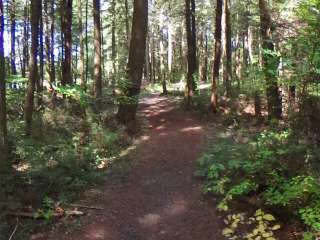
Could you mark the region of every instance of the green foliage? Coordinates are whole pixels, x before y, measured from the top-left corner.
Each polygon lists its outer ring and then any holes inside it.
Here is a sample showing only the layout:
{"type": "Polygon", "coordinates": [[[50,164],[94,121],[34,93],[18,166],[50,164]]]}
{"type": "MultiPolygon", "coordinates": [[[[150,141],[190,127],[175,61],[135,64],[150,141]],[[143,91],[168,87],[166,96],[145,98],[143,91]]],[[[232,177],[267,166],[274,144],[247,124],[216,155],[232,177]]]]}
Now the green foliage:
{"type": "Polygon", "coordinates": [[[84,107],[88,106],[89,101],[90,97],[83,88],[79,85],[66,85],[68,86],[63,86],[59,87],[56,89],[57,93],[59,93],[69,98],[71,98],[79,102],[82,107],[84,107]]]}
{"type": "Polygon", "coordinates": [[[311,161],[320,157],[317,149],[307,144],[300,143],[292,131],[285,130],[265,131],[253,138],[247,144],[239,144],[228,138],[220,139],[205,152],[199,160],[197,174],[205,178],[206,182],[204,188],[204,193],[213,193],[221,196],[221,201],[217,209],[229,211],[229,203],[234,199],[247,196],[252,194],[259,196],[263,204],[280,207],[294,214],[302,220],[314,230],[320,230],[320,213],[319,209],[320,197],[320,184],[318,179],[312,175],[310,170],[306,161],[311,161]]]}
{"type": "Polygon", "coordinates": [[[299,210],[299,213],[301,217],[305,224],[311,227],[312,227],[313,230],[320,231],[320,201],[316,202],[318,203],[313,204],[299,210]]]}
{"type": "Polygon", "coordinates": [[[311,232],[305,232],[303,235],[303,240],[315,240],[315,237],[313,233],[311,232]]]}
{"type": "Polygon", "coordinates": [[[296,176],[291,179],[287,180],[275,187],[271,186],[268,188],[265,194],[266,200],[268,204],[284,206],[284,207],[290,205],[299,206],[305,203],[309,200],[312,195],[316,195],[320,193],[318,188],[320,187],[317,181],[314,177],[310,176],[296,176]]]}
{"type": "Polygon", "coordinates": [[[45,197],[43,200],[43,208],[38,210],[34,215],[34,218],[44,218],[47,223],[49,223],[53,220],[55,211],[54,207],[54,203],[53,199],[49,198],[50,197],[45,197]]]}
{"type": "MultiPolygon", "coordinates": [[[[15,144],[11,146],[12,158],[15,162],[14,167],[21,178],[21,186],[26,186],[26,191],[30,191],[37,195],[38,200],[48,196],[58,199],[72,199],[89,185],[101,180],[106,173],[100,169],[110,165],[112,160],[116,158],[121,150],[128,144],[128,140],[121,137],[123,136],[121,128],[106,128],[104,121],[106,113],[102,113],[96,114],[90,109],[89,100],[84,92],[79,87],[68,87],[59,89],[59,92],[74,100],[58,106],[54,108],[45,108],[41,114],[35,114],[34,125],[39,127],[30,138],[24,135],[24,123],[18,116],[7,123],[10,131],[10,140],[15,144]],[[84,105],[80,106],[79,101],[83,101],[84,105]],[[86,111],[82,108],[86,105],[86,111]],[[80,108],[81,114],[78,113],[80,108]]],[[[4,190],[4,196],[16,194],[8,188],[17,184],[16,178],[9,181],[4,181],[1,175],[0,189],[4,190]]],[[[9,116],[14,116],[11,112],[9,116]]]]}
{"type": "Polygon", "coordinates": [[[127,77],[126,73],[125,73],[120,74],[119,72],[117,82],[117,86],[120,91],[120,94],[116,96],[116,99],[117,103],[122,104],[137,104],[139,100],[139,96],[138,95],[134,96],[129,96],[131,95],[131,91],[130,88],[132,87],[132,83],[127,77]]]}

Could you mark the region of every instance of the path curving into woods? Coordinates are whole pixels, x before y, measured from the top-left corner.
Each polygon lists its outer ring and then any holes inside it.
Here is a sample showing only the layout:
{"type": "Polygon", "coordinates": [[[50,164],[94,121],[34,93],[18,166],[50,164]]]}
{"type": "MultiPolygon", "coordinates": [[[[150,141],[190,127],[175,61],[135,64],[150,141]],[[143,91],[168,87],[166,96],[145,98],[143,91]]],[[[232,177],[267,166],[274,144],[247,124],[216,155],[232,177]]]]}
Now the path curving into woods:
{"type": "Polygon", "coordinates": [[[213,204],[206,201],[201,193],[201,182],[194,177],[196,161],[205,146],[205,125],[194,116],[177,108],[170,98],[152,95],[143,99],[140,106],[139,114],[148,120],[148,130],[145,135],[141,137],[141,141],[137,148],[136,163],[125,182],[120,182],[112,185],[107,183],[104,190],[99,192],[97,200],[91,204],[102,206],[106,210],[100,211],[91,211],[89,215],[84,217],[84,223],[80,228],[69,233],[62,233],[61,230],[56,230],[40,239],[63,240],[149,240],[220,240],[224,239],[221,235],[223,224],[216,211],[213,204]]]}

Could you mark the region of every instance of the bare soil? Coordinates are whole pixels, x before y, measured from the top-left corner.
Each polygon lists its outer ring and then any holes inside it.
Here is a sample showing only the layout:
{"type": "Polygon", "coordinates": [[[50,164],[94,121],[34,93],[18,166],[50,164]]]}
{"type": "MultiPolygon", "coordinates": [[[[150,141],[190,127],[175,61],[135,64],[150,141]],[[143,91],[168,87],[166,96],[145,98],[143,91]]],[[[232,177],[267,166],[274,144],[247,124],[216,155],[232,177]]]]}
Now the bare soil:
{"type": "Polygon", "coordinates": [[[224,239],[221,234],[223,227],[222,221],[215,209],[213,202],[207,201],[201,192],[201,181],[194,176],[197,159],[205,148],[206,130],[206,124],[192,114],[177,108],[175,103],[170,98],[153,95],[143,99],[140,106],[139,113],[140,117],[147,120],[147,131],[140,139],[135,156],[135,163],[126,180],[113,183],[107,182],[95,195],[91,200],[87,200],[87,205],[100,206],[105,210],[93,210],[81,219],[81,226],[73,229],[68,227],[63,228],[59,227],[49,233],[33,235],[32,239],[61,240],[96,240],[100,239],[107,240],[218,240],[224,239]]]}

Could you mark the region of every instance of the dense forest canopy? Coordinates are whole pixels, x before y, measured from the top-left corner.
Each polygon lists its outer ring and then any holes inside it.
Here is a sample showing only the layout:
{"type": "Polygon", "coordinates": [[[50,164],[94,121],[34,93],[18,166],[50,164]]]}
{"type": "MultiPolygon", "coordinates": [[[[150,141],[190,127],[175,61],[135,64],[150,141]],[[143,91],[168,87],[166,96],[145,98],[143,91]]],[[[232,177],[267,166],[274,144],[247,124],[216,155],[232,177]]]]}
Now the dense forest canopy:
{"type": "MultiPolygon", "coordinates": [[[[225,115],[238,128],[237,118],[249,116],[255,126],[274,127],[286,131],[295,136],[296,142],[287,139],[287,135],[266,134],[277,147],[296,145],[292,152],[310,154],[318,147],[320,140],[319,114],[320,72],[320,0],[312,0],[132,0],[0,0],[0,180],[0,210],[2,199],[24,198],[7,186],[26,187],[36,192],[46,188],[37,198],[40,202],[47,197],[60,198],[66,192],[75,192],[91,182],[91,178],[106,159],[113,158],[132,143],[132,138],[138,131],[137,114],[141,97],[157,91],[162,96],[177,96],[184,111],[189,112],[197,111],[213,122],[225,115]]],[[[237,189],[247,193],[252,192],[267,193],[263,196],[276,205],[275,195],[294,185],[307,181],[309,185],[318,186],[319,179],[312,173],[309,158],[303,163],[288,163],[292,156],[284,158],[287,152],[277,152],[280,165],[287,168],[280,171],[278,166],[270,165],[259,168],[241,169],[244,175],[253,175],[251,179],[237,189]],[[264,174],[275,180],[277,188],[268,188],[272,185],[264,174]],[[262,172],[270,166],[270,172],[262,172]],[[260,180],[253,183],[253,178],[260,180]]],[[[310,195],[299,197],[299,202],[305,204],[300,218],[308,228],[312,238],[320,229],[319,196],[319,192],[307,189],[310,195]],[[312,206],[306,207],[306,199],[313,199],[312,206]],[[308,210],[315,215],[310,218],[308,210]]],[[[230,184],[231,180],[227,175],[237,168],[202,160],[202,176],[217,184],[207,192],[218,192],[217,187],[230,184]]],[[[253,144],[267,149],[263,153],[248,146],[247,153],[251,151],[265,160],[272,156],[272,148],[264,140],[264,135],[253,144]]],[[[220,193],[226,195],[222,205],[224,209],[232,195],[221,189],[220,193]]],[[[296,196],[291,191],[291,200],[282,205],[298,206],[289,202],[296,196]]]]}

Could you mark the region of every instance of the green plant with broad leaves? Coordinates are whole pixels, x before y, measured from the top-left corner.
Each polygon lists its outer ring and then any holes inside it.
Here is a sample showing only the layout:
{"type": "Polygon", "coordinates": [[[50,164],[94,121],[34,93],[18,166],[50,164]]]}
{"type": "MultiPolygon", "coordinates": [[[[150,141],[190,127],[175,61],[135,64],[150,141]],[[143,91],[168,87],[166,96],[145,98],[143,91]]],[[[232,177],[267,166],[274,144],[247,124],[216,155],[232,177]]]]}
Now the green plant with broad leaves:
{"type": "Polygon", "coordinates": [[[285,210],[292,213],[314,231],[320,231],[320,186],[319,179],[311,173],[312,166],[305,163],[308,162],[313,162],[320,158],[317,148],[304,142],[290,130],[276,130],[267,130],[250,139],[251,140],[244,144],[237,143],[229,138],[223,138],[213,144],[201,157],[198,162],[198,168],[197,175],[205,178],[204,192],[216,194],[221,200],[218,205],[218,209],[228,212],[230,203],[238,198],[249,196],[257,196],[264,206],[274,206],[285,210]]]}

